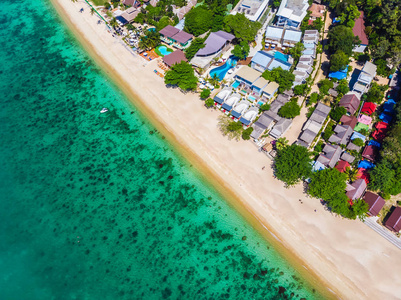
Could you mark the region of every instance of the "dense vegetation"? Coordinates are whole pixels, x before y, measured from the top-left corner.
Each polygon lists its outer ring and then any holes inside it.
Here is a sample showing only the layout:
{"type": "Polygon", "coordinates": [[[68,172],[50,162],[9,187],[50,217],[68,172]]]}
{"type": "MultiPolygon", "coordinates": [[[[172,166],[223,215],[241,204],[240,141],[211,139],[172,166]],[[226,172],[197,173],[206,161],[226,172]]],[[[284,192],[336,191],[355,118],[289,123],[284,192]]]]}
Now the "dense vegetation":
{"type": "Polygon", "coordinates": [[[186,62],[182,61],[181,63],[176,64],[172,66],[170,70],[166,72],[164,79],[166,84],[170,85],[177,86],[183,90],[194,90],[197,86],[198,80],[194,73],[194,70],[190,64],[186,62]]]}
{"type": "Polygon", "coordinates": [[[273,81],[279,84],[279,93],[283,92],[283,91],[291,89],[293,83],[295,79],[295,75],[292,72],[284,70],[280,67],[279,67],[270,71],[266,70],[262,73],[262,77],[269,81],[273,81]]]}
{"type": "Polygon", "coordinates": [[[297,102],[297,98],[293,98],[293,99],[285,104],[279,109],[278,114],[281,117],[290,119],[294,118],[299,115],[300,115],[301,108],[298,104],[297,102]]]}

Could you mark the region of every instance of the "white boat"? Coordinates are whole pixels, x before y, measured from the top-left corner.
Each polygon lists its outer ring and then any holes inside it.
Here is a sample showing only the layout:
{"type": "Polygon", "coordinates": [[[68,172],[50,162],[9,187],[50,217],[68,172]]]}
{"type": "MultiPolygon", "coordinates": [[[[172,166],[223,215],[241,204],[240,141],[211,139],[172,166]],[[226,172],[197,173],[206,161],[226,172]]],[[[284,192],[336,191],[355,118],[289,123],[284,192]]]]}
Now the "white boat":
{"type": "Polygon", "coordinates": [[[104,113],[108,112],[108,109],[107,108],[103,108],[100,112],[100,113],[104,113]]]}

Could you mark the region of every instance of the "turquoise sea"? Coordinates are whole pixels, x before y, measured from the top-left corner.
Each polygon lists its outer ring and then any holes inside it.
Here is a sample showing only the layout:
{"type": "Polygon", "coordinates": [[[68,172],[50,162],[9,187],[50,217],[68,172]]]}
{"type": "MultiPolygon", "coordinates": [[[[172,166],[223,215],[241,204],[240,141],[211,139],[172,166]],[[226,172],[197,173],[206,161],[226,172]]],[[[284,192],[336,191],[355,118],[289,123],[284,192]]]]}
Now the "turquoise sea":
{"type": "Polygon", "coordinates": [[[1,48],[0,93],[1,104],[0,113],[1,130],[0,135],[0,300],[131,299],[318,299],[321,298],[279,254],[232,209],[166,141],[160,133],[139,113],[107,78],[80,46],[59,19],[49,2],[42,0],[6,0],[1,2],[0,21],[1,48]],[[111,110],[103,115],[98,112],[105,106],[111,110]]]}

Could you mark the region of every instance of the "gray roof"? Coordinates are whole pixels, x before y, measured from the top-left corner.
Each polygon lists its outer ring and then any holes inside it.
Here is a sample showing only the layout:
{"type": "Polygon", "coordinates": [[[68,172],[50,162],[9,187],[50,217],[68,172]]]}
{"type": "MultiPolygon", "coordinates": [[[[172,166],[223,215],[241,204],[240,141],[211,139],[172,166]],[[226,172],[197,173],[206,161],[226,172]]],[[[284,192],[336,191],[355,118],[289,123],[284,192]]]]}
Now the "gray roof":
{"type": "Polygon", "coordinates": [[[292,124],[292,120],[291,119],[287,119],[283,118],[279,121],[278,121],[269,134],[275,138],[279,138],[283,134],[290,128],[292,124]]]}
{"type": "Polygon", "coordinates": [[[351,184],[351,185],[353,189],[350,190],[346,193],[348,197],[352,200],[354,200],[360,198],[361,198],[367,187],[366,181],[363,179],[357,179],[356,181],[351,184]]]}
{"type": "Polygon", "coordinates": [[[266,39],[270,39],[281,40],[283,33],[284,29],[282,28],[274,27],[272,26],[268,26],[266,29],[265,37],[266,39]]]}
{"type": "Polygon", "coordinates": [[[254,124],[262,128],[266,129],[270,127],[274,121],[265,111],[254,124]]]}
{"type": "Polygon", "coordinates": [[[318,30],[305,30],[304,35],[308,36],[313,35],[318,35],[318,30]]]}
{"type": "Polygon", "coordinates": [[[276,101],[281,102],[283,104],[287,103],[288,101],[289,103],[290,98],[291,97],[285,94],[280,94],[276,99],[276,101]]]}
{"type": "Polygon", "coordinates": [[[269,110],[263,114],[266,114],[271,118],[277,122],[281,120],[281,117],[277,114],[279,109],[283,106],[283,103],[279,102],[276,100],[274,101],[273,101],[271,105],[269,110]]]}
{"type": "Polygon", "coordinates": [[[359,152],[361,148],[361,147],[354,144],[350,141],[347,146],[347,149],[350,150],[355,150],[359,152]]]}
{"type": "Polygon", "coordinates": [[[376,75],[377,67],[377,66],[372,63],[368,61],[367,61],[364,66],[362,70],[360,71],[366,73],[373,77],[376,75]]]}
{"type": "Polygon", "coordinates": [[[306,142],[308,145],[308,146],[312,143],[315,138],[317,134],[308,129],[307,129],[303,131],[303,132],[299,138],[299,140],[306,142]]]}
{"type": "Polygon", "coordinates": [[[229,33],[223,31],[220,31],[216,32],[212,32],[206,40],[205,43],[205,47],[199,50],[196,54],[197,55],[205,56],[214,54],[215,53],[222,49],[226,42],[231,42],[235,37],[235,36],[229,33]]]}
{"type": "Polygon", "coordinates": [[[188,33],[184,31],[181,31],[179,32],[173,36],[173,39],[178,42],[184,44],[186,43],[193,38],[193,35],[188,33]]]}
{"type": "Polygon", "coordinates": [[[299,60],[300,64],[301,63],[312,65],[313,63],[313,58],[309,56],[305,57],[301,57],[299,60]]]}
{"type": "Polygon", "coordinates": [[[324,104],[320,102],[319,102],[316,107],[316,110],[320,111],[326,114],[327,116],[330,113],[331,109],[331,107],[324,104]]]}
{"type": "Polygon", "coordinates": [[[167,26],[160,30],[159,33],[164,36],[171,38],[180,31],[180,30],[170,25],[167,25],[167,26]]]}
{"type": "Polygon", "coordinates": [[[274,58],[274,56],[265,51],[258,51],[252,58],[252,62],[262,66],[266,69],[269,64],[274,58]]]}
{"type": "Polygon", "coordinates": [[[309,144],[308,144],[301,140],[297,140],[296,143],[298,145],[303,147],[308,148],[309,144]]]}
{"type": "Polygon", "coordinates": [[[300,31],[291,30],[287,29],[284,34],[283,40],[285,41],[289,41],[295,43],[299,42],[301,40],[302,32],[300,31]]]}
{"type": "Polygon", "coordinates": [[[341,159],[350,163],[354,163],[353,162],[355,159],[355,157],[346,152],[343,152],[342,156],[341,154],[341,159]]]}
{"type": "Polygon", "coordinates": [[[315,110],[312,114],[309,119],[314,121],[320,124],[324,124],[323,123],[326,119],[327,118],[327,114],[316,109],[315,110]]]}
{"type": "Polygon", "coordinates": [[[260,137],[266,129],[266,128],[260,126],[255,123],[255,124],[252,125],[253,129],[254,129],[251,134],[251,138],[255,139],[259,139],[260,137]]]}
{"type": "Polygon", "coordinates": [[[329,142],[343,145],[347,144],[353,132],[353,129],[348,125],[337,125],[334,129],[335,134],[334,134],[329,138],[329,142]]]}
{"type": "Polygon", "coordinates": [[[324,154],[320,154],[317,160],[318,161],[324,165],[332,168],[335,166],[339,159],[342,151],[340,147],[341,146],[336,145],[326,144],[324,148],[323,149],[324,154]]]}

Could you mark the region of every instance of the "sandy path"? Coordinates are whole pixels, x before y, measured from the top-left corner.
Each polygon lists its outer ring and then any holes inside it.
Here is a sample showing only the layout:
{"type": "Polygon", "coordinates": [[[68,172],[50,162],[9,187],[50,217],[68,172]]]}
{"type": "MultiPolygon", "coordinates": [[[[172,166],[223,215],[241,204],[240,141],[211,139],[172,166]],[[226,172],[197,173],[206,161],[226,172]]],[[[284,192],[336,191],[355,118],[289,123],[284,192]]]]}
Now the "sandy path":
{"type": "MultiPolygon", "coordinates": [[[[175,89],[166,89],[162,79],[153,73],[152,63],[144,67],[144,60],[131,54],[105,30],[104,25],[97,25],[97,18],[89,14],[89,8],[82,15],[78,11],[84,4],[74,3],[69,0],[52,0],[64,10],[64,16],[80,31],[79,36],[87,41],[87,50],[97,53],[104,62],[97,58],[99,63],[108,70],[111,77],[121,80],[120,84],[125,92],[136,95],[135,105],[140,108],[152,121],[171,133],[168,137],[171,141],[181,143],[184,154],[200,169],[205,165],[222,183],[216,187],[222,192],[231,190],[241,199],[241,203],[237,202],[232,194],[226,193],[228,199],[237,210],[245,207],[279,238],[283,246],[279,250],[284,255],[288,254],[287,247],[298,258],[307,264],[309,270],[303,270],[303,276],[311,270],[338,294],[347,299],[397,299],[401,293],[401,272],[397,271],[401,269],[401,253],[397,248],[360,222],[344,220],[329,213],[320,204],[318,200],[305,197],[301,185],[288,190],[278,181],[274,179],[270,167],[262,171],[262,166],[268,166],[271,162],[264,154],[258,153],[250,142],[229,141],[220,134],[217,128],[217,119],[219,112],[205,109],[196,95],[190,94],[184,95],[175,89]],[[298,199],[304,200],[301,205],[298,199]],[[140,98],[146,101],[139,102],[140,98]]],[[[259,230],[262,226],[253,219],[253,225],[259,230]]],[[[242,209],[242,213],[252,221],[248,212],[242,209]]],[[[292,259],[299,268],[299,260],[292,259]]],[[[204,169],[204,173],[211,174],[208,170],[204,169]]]]}

